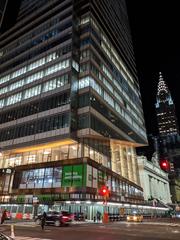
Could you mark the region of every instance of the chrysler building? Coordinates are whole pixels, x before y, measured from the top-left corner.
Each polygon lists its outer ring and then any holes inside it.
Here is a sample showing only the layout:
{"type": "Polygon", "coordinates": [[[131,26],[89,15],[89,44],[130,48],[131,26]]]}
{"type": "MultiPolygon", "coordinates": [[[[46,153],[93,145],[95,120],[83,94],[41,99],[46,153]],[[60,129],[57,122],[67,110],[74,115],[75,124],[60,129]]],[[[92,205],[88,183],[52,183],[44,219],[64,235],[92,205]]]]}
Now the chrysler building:
{"type": "Polygon", "coordinates": [[[166,83],[163,78],[161,71],[159,74],[159,78],[157,94],[156,101],[156,110],[158,125],[159,133],[161,137],[164,137],[176,135],[178,134],[178,127],[177,120],[175,112],[175,107],[169,90],[166,83]]]}

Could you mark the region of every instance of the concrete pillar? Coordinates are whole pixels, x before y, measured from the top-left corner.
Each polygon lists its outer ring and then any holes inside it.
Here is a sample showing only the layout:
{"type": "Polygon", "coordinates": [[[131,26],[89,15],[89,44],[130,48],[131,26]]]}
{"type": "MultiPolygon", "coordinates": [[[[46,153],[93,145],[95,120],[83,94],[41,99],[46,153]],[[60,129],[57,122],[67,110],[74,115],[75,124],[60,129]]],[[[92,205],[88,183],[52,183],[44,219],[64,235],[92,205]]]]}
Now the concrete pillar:
{"type": "Polygon", "coordinates": [[[127,160],[127,156],[126,147],[125,146],[121,146],[121,150],[120,153],[122,161],[121,166],[122,172],[122,176],[128,179],[128,173],[127,160]]]}

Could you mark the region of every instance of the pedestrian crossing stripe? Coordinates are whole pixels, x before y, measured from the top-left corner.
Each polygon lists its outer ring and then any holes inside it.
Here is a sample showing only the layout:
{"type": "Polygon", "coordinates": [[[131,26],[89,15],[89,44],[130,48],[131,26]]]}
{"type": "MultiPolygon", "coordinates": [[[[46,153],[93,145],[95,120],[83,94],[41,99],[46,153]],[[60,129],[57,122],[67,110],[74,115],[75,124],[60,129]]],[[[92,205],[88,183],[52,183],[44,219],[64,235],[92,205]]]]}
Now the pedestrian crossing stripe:
{"type": "Polygon", "coordinates": [[[52,239],[40,238],[26,237],[24,236],[15,236],[15,239],[18,240],[50,240],[52,239]]]}

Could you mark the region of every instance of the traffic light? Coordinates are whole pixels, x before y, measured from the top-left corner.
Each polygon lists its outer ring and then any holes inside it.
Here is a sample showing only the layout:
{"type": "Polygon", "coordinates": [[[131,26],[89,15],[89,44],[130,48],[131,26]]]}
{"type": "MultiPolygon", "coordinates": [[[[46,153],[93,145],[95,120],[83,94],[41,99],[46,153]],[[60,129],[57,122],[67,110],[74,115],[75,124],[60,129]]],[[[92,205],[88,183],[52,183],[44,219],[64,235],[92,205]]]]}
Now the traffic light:
{"type": "Polygon", "coordinates": [[[169,161],[165,159],[161,159],[160,161],[160,165],[161,169],[167,172],[171,171],[170,170],[170,165],[169,161]]]}
{"type": "Polygon", "coordinates": [[[104,197],[109,197],[109,191],[107,186],[104,185],[100,187],[102,188],[99,189],[99,195],[103,196],[104,197]]]}

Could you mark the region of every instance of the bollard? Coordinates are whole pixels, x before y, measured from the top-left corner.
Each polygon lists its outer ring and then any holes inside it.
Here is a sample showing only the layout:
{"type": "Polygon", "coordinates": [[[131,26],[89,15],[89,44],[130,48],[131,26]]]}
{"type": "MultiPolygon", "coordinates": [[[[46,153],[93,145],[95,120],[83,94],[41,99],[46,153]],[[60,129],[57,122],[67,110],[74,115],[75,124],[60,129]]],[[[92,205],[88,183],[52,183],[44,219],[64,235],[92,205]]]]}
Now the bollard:
{"type": "Polygon", "coordinates": [[[14,239],[15,239],[14,229],[14,225],[12,223],[11,225],[11,236],[10,237],[14,239]]]}
{"type": "Polygon", "coordinates": [[[104,224],[109,222],[109,217],[107,212],[104,212],[102,221],[104,224]]]}

